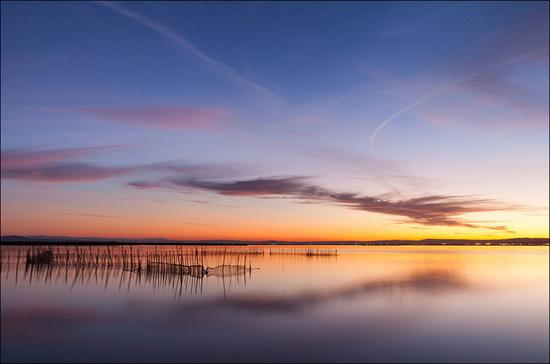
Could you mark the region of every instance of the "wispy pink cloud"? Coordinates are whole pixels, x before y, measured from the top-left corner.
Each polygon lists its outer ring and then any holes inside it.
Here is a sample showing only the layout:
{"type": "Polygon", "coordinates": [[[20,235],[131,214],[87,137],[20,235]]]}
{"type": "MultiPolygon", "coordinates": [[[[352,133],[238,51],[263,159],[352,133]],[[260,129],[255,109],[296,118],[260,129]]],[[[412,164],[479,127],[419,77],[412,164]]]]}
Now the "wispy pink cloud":
{"type": "Polygon", "coordinates": [[[142,107],[104,107],[61,109],[51,109],[57,111],[63,111],[83,113],[92,117],[106,121],[123,123],[152,128],[156,128],[180,130],[218,130],[228,126],[233,120],[231,113],[226,109],[222,108],[208,107],[154,106],[144,106],[142,107]]]}
{"type": "Polygon", "coordinates": [[[55,163],[68,160],[85,157],[98,152],[110,150],[123,147],[122,145],[115,145],[111,146],[86,147],[80,148],[70,148],[43,150],[31,149],[13,149],[1,151],[1,157],[0,157],[2,169],[12,169],[23,168],[50,163],[55,163]]]}
{"type": "MultiPolygon", "coordinates": [[[[543,12],[539,14],[530,13],[497,37],[480,37],[481,41],[474,45],[476,50],[474,58],[468,59],[458,57],[448,65],[450,75],[454,75],[451,79],[402,107],[396,112],[380,122],[371,134],[369,141],[372,150],[378,134],[388,125],[405,113],[427,106],[429,100],[442,93],[459,91],[475,96],[460,104],[460,113],[450,118],[448,112],[427,112],[429,121],[442,125],[464,120],[471,120],[471,115],[465,115],[465,110],[489,110],[493,108],[506,109],[497,115],[475,119],[478,125],[483,124],[493,127],[497,126],[514,127],[548,127],[548,98],[546,93],[530,89],[513,82],[510,76],[517,67],[547,69],[549,58],[549,26],[548,15],[543,12]]],[[[543,77],[537,85],[539,89],[543,86],[548,89],[548,80],[543,77]]],[[[428,107],[434,107],[432,102],[428,107]]],[[[456,99],[452,102],[457,103],[456,99]]]]}
{"type": "Polygon", "coordinates": [[[158,163],[115,166],[105,166],[81,161],[76,158],[85,157],[104,150],[116,148],[120,146],[107,146],[103,147],[55,149],[51,150],[39,150],[19,149],[2,151],[1,178],[6,179],[53,182],[77,182],[101,180],[139,172],[164,172],[184,174],[196,178],[215,178],[230,177],[242,173],[243,167],[228,165],[187,163],[180,161],[156,162],[158,163]]]}
{"type": "MultiPolygon", "coordinates": [[[[499,74],[501,69],[515,63],[522,62],[539,53],[547,52],[548,47],[540,47],[527,52],[502,61],[480,70],[476,70],[471,73],[447,82],[439,87],[432,90],[428,93],[401,108],[396,112],[380,122],[371,135],[369,139],[370,149],[374,149],[375,142],[378,134],[390,123],[402,115],[412,110],[425,103],[437,95],[451,88],[468,83],[472,84],[476,84],[475,80],[482,79],[488,75],[492,75],[499,74]]],[[[524,99],[518,102],[517,88],[511,90],[505,90],[498,87],[493,87],[494,85],[503,84],[502,79],[496,78],[487,86],[480,86],[479,81],[477,88],[490,95],[492,94],[493,98],[497,98],[501,101],[505,101],[515,107],[520,105],[524,108],[525,104],[532,105],[532,101],[524,99]],[[510,94],[512,94],[512,101],[510,101],[510,94]]]]}
{"type": "Polygon", "coordinates": [[[544,95],[513,85],[509,85],[503,80],[491,80],[483,78],[484,81],[480,80],[474,84],[464,86],[459,94],[461,101],[457,103],[456,99],[439,100],[437,104],[433,104],[415,111],[417,115],[426,121],[436,126],[444,127],[449,126],[481,127],[490,128],[534,128],[549,127],[549,111],[547,102],[544,95]],[[501,111],[504,107],[506,112],[501,111]]]}
{"type": "Polygon", "coordinates": [[[5,150],[1,152],[1,179],[15,179],[33,181],[68,182],[91,181],[118,176],[132,171],[136,167],[114,167],[98,166],[92,163],[76,162],[74,160],[92,155],[96,153],[123,147],[115,144],[115,146],[105,146],[78,148],[71,148],[44,150],[32,149],[19,149],[5,150]]]}
{"type": "Polygon", "coordinates": [[[94,181],[123,175],[135,170],[135,167],[112,167],[100,166],[88,163],[74,162],[68,162],[66,163],[60,163],[36,166],[29,168],[7,169],[2,168],[1,175],[3,179],[15,179],[35,181],[68,182],[94,181]]]}
{"type": "Polygon", "coordinates": [[[103,214],[92,214],[88,213],[70,212],[52,212],[50,213],[56,215],[77,216],[89,217],[98,218],[112,218],[129,219],[133,219],[136,217],[128,216],[115,215],[103,214]]]}

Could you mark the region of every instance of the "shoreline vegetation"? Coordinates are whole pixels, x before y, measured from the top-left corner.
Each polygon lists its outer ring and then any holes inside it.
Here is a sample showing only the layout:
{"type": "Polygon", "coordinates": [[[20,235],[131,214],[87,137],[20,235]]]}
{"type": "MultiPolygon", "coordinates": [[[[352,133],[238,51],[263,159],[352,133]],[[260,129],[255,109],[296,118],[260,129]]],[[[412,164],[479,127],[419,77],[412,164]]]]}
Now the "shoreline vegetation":
{"type": "Polygon", "coordinates": [[[475,246],[549,246],[549,238],[523,238],[501,239],[434,239],[412,240],[388,240],[366,241],[279,241],[271,240],[255,241],[233,240],[172,240],[160,238],[144,239],[120,239],[98,238],[66,237],[31,236],[2,236],[0,239],[0,245],[12,246],[23,245],[82,245],[91,246],[142,245],[195,245],[214,246],[218,245],[237,246],[262,245],[330,245],[355,246],[475,246]]]}

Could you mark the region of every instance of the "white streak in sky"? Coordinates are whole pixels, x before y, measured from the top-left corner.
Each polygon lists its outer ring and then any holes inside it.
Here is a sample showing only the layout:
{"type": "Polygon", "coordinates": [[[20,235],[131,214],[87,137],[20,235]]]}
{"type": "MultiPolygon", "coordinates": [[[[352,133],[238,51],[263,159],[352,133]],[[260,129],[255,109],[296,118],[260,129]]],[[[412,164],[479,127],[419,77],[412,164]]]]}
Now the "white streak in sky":
{"type": "Polygon", "coordinates": [[[251,90],[269,99],[275,103],[282,103],[283,101],[280,96],[257,84],[240,76],[237,71],[223,63],[210,57],[195,46],[183,36],[179,34],[171,28],[163,24],[135,12],[117,3],[110,1],[96,1],[96,4],[106,7],[117,13],[133,20],[158,33],[165,38],[175,43],[178,47],[194,57],[202,63],[241,87],[251,90]]]}
{"type": "Polygon", "coordinates": [[[412,109],[441,92],[467,80],[483,74],[490,71],[515,63],[549,48],[547,47],[541,47],[543,48],[538,48],[496,64],[482,71],[469,74],[451,81],[443,85],[427,94],[404,107],[381,122],[371,135],[369,139],[369,144],[371,151],[374,150],[374,145],[376,138],[380,131],[392,121],[404,113],[412,109]]]}

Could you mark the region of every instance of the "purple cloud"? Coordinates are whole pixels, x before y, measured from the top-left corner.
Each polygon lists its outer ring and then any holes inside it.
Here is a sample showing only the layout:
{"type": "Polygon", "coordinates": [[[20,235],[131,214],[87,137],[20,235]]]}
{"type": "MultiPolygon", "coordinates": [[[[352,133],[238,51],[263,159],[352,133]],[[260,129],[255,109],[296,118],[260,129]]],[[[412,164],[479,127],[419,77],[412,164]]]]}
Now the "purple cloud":
{"type": "Polygon", "coordinates": [[[9,179],[54,182],[73,182],[92,181],[116,177],[137,172],[171,172],[179,175],[150,181],[131,181],[128,186],[144,189],[155,188],[169,188],[191,193],[197,190],[209,191],[228,196],[245,196],[267,198],[289,198],[301,203],[332,203],[358,210],[402,217],[405,221],[423,225],[459,226],[473,228],[485,228],[511,232],[504,226],[489,226],[466,220],[460,217],[467,213],[509,210],[517,209],[517,206],[509,206],[493,200],[449,195],[429,195],[418,198],[406,199],[394,192],[388,194],[373,196],[350,192],[339,192],[309,183],[307,177],[300,176],[256,178],[252,179],[226,180],[242,173],[242,168],[221,165],[186,164],[170,162],[131,166],[100,166],[89,163],[68,161],[64,159],[90,154],[92,149],[75,149],[36,151],[10,151],[2,152],[2,159],[1,178],[9,179]]]}
{"type": "Polygon", "coordinates": [[[71,163],[62,163],[50,165],[38,166],[30,168],[8,169],[2,168],[1,177],[4,179],[19,179],[35,181],[72,182],[87,181],[91,181],[114,177],[129,173],[135,169],[134,167],[109,167],[99,166],[88,163],[73,162],[71,163]]]}
{"type": "Polygon", "coordinates": [[[116,167],[100,166],[90,163],[72,161],[74,159],[88,156],[99,152],[122,147],[120,146],[101,146],[97,147],[56,149],[48,150],[24,149],[6,150],[1,152],[1,179],[14,179],[36,181],[63,182],[70,182],[91,181],[114,177],[128,173],[136,169],[136,167],[116,167]]]}
{"type": "Polygon", "coordinates": [[[394,200],[380,196],[371,196],[348,192],[338,192],[308,183],[306,177],[277,177],[218,182],[177,177],[172,177],[150,183],[144,182],[133,182],[129,185],[144,188],[156,188],[163,187],[205,190],[228,196],[273,197],[285,197],[295,199],[301,202],[319,202],[332,203],[345,206],[352,209],[402,217],[413,223],[432,226],[455,226],[473,228],[483,228],[506,231],[512,233],[504,226],[490,226],[480,225],[464,219],[460,216],[467,213],[512,210],[519,207],[503,204],[495,200],[449,195],[429,195],[418,198],[394,200]]]}
{"type": "Polygon", "coordinates": [[[98,152],[124,147],[121,145],[114,145],[112,146],[84,147],[82,148],[70,148],[46,150],[26,149],[17,149],[5,150],[1,152],[1,163],[2,169],[15,169],[22,168],[50,163],[54,163],[88,156],[98,152]]]}
{"type": "Polygon", "coordinates": [[[208,190],[216,192],[223,195],[238,196],[262,196],[285,195],[294,194],[298,192],[303,188],[304,184],[302,183],[303,177],[289,177],[287,178],[263,178],[230,182],[215,182],[187,179],[172,179],[170,183],[183,187],[188,187],[208,190]]]}
{"type": "Polygon", "coordinates": [[[424,94],[414,98],[412,102],[404,105],[396,112],[379,122],[369,138],[369,146],[373,149],[378,134],[388,125],[405,114],[415,110],[429,121],[441,125],[451,124],[458,120],[466,124],[473,119],[477,125],[525,127],[547,127],[549,115],[548,106],[548,97],[544,90],[548,89],[548,77],[540,77],[536,85],[523,86],[513,81],[513,72],[519,67],[526,69],[536,66],[539,70],[548,69],[549,51],[549,28],[548,15],[544,13],[530,13],[522,16],[521,20],[496,37],[489,35],[481,36],[479,44],[474,45],[477,50],[473,59],[455,58],[448,66],[448,79],[424,94]],[[450,102],[455,110],[452,116],[449,109],[434,111],[434,103],[428,103],[433,97],[450,91],[455,92],[462,91],[461,96],[466,98],[459,103],[456,97],[450,102]],[[481,118],[475,113],[480,110],[486,111],[481,118]],[[499,108],[502,112],[495,112],[494,108],[499,108]]]}
{"type": "Polygon", "coordinates": [[[203,107],[156,106],[148,106],[146,107],[117,107],[105,108],[101,107],[93,108],[57,109],[56,110],[77,112],[85,114],[104,121],[118,122],[140,126],[154,128],[182,130],[218,130],[227,126],[233,119],[229,111],[223,108],[203,107]]]}
{"type": "MultiPolygon", "coordinates": [[[[243,168],[238,166],[211,164],[190,164],[178,161],[161,162],[142,165],[112,166],[103,166],[75,160],[73,158],[89,156],[100,151],[120,147],[118,146],[104,146],[106,147],[75,148],[48,150],[7,150],[1,152],[1,179],[9,179],[54,182],[76,182],[100,180],[138,172],[165,172],[183,174],[197,178],[220,178],[229,177],[243,173],[243,168]]],[[[138,183],[134,183],[134,187],[141,187],[138,183]]],[[[142,187],[153,187],[151,184],[142,187]]]]}
{"type": "MultiPolygon", "coordinates": [[[[487,110],[482,120],[484,124],[514,127],[543,127],[548,126],[549,111],[548,106],[548,94],[543,90],[548,89],[548,79],[540,78],[539,82],[526,86],[515,82],[513,76],[516,68],[548,69],[549,53],[549,28],[548,15],[543,13],[529,13],[491,42],[483,41],[477,45],[476,57],[466,61],[460,59],[460,64],[451,64],[449,73],[468,74],[477,74],[456,85],[458,89],[470,97],[465,100],[466,105],[457,104],[455,99],[441,110],[421,112],[431,121],[447,124],[454,121],[465,123],[474,118],[479,124],[479,118],[475,118],[469,111],[487,110]],[[504,107],[508,110],[505,114],[490,113],[496,107],[504,107]],[[495,63],[498,67],[487,67],[495,63]]],[[[434,104],[429,109],[438,108],[434,104]]]]}

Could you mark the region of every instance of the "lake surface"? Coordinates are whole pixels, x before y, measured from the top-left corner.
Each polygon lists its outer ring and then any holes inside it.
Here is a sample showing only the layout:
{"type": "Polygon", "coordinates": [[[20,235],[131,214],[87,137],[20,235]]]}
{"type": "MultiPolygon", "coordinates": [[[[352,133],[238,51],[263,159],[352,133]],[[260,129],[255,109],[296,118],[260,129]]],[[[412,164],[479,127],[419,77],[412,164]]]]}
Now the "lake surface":
{"type": "MultiPolygon", "coordinates": [[[[221,272],[211,269],[208,275],[176,274],[172,272],[151,273],[118,267],[30,266],[25,264],[25,247],[2,247],[1,296],[1,360],[8,362],[56,362],[139,361],[143,362],[228,361],[267,362],[279,361],[332,362],[336,361],[371,362],[549,362],[549,247],[497,247],[489,246],[455,247],[404,246],[398,247],[378,246],[318,247],[325,252],[337,250],[337,254],[308,254],[305,247],[225,247],[209,247],[202,260],[205,267],[246,265],[246,269],[221,272]]],[[[95,247],[87,251],[93,258],[106,248],[95,247]]],[[[125,247],[111,247],[111,253],[120,255],[125,247]]],[[[153,251],[156,247],[140,247],[140,254],[153,251]]],[[[174,251],[174,246],[155,249],[174,251]]]]}

